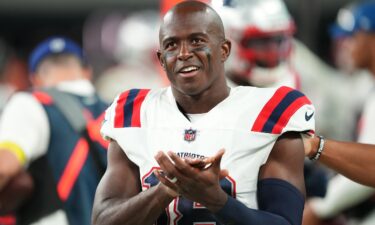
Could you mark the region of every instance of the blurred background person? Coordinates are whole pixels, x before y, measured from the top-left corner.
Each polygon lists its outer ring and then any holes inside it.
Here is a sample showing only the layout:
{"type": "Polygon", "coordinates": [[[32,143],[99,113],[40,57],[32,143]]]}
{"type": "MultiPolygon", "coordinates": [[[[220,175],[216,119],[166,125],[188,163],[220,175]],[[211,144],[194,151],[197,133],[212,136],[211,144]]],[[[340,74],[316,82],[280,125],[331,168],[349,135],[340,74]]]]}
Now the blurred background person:
{"type": "MultiPolygon", "coordinates": [[[[330,137],[343,140],[353,140],[354,119],[357,115],[351,107],[358,101],[351,101],[351,94],[346,91],[353,83],[344,77],[334,68],[325,63],[302,43],[295,38],[296,28],[295,22],[289,13],[284,2],[280,0],[269,0],[231,1],[213,0],[212,4],[222,15],[228,36],[233,41],[232,54],[227,63],[227,73],[229,85],[248,85],[262,87],[271,87],[283,85],[292,87],[300,90],[308,96],[313,101],[317,108],[317,132],[330,137]],[[343,129],[336,124],[340,124],[348,129],[343,129]],[[344,114],[340,111],[344,110],[348,113],[344,114]],[[335,88],[331,88],[334,83],[335,88]],[[219,7],[223,5],[228,7],[219,7]]],[[[364,85],[361,89],[367,89],[364,85]]]]}
{"type": "Polygon", "coordinates": [[[30,87],[30,83],[28,78],[27,67],[25,63],[17,56],[12,47],[7,44],[4,40],[0,39],[0,114],[5,104],[13,93],[17,91],[24,90],[30,87]]]}
{"type": "MultiPolygon", "coordinates": [[[[240,1],[214,1],[211,3],[223,19],[227,35],[232,41],[232,54],[227,61],[226,68],[228,85],[233,87],[240,85],[247,86],[268,87],[287,86],[298,89],[301,89],[301,75],[294,67],[292,55],[295,47],[293,35],[295,31],[295,24],[282,0],[262,0],[240,1]]],[[[323,168],[306,161],[305,166],[305,181],[308,197],[313,196],[324,196],[325,194],[328,177],[327,171],[323,168]]],[[[316,110],[319,111],[319,105],[316,110]]]]}
{"type": "MultiPolygon", "coordinates": [[[[59,36],[51,37],[37,45],[31,54],[29,62],[30,78],[33,84],[33,90],[29,92],[21,92],[14,94],[5,107],[1,117],[0,130],[0,192],[7,188],[7,184],[22,171],[27,168],[34,181],[34,191],[32,196],[17,212],[17,224],[52,224],[87,225],[91,224],[91,212],[95,190],[106,164],[106,149],[107,145],[100,137],[99,130],[102,119],[103,113],[107,106],[98,96],[91,82],[91,70],[80,46],[70,39],[59,36]],[[75,112],[69,117],[64,110],[75,112]],[[75,128],[79,125],[85,126],[81,131],[75,128]],[[73,107],[80,107],[78,112],[73,111],[73,107]],[[68,107],[63,110],[64,104],[68,107]]],[[[13,193],[13,198],[17,197],[17,193],[13,193]]]]}
{"type": "MultiPolygon", "coordinates": [[[[345,215],[346,219],[342,224],[355,224],[366,225],[375,224],[375,204],[373,198],[375,192],[374,188],[363,186],[348,179],[341,175],[337,175],[329,183],[327,195],[323,198],[316,198],[309,200],[306,204],[303,225],[321,224],[328,219],[336,217],[339,215],[345,215]]],[[[375,38],[374,34],[375,30],[375,1],[368,1],[360,3],[349,11],[345,23],[340,23],[340,28],[347,32],[348,36],[348,44],[351,58],[354,68],[365,69],[374,77],[375,71],[374,67],[375,59],[375,38]]],[[[375,122],[374,118],[375,112],[375,95],[373,90],[368,93],[364,108],[362,112],[361,125],[359,132],[358,142],[370,144],[375,144],[375,132],[374,128],[375,122]]]]}
{"type": "MultiPolygon", "coordinates": [[[[15,92],[28,89],[30,85],[28,77],[26,63],[21,59],[19,57],[10,45],[0,38],[0,116],[3,109],[9,99],[15,92]]],[[[19,174],[19,178],[11,180],[4,191],[0,191],[0,225],[14,225],[16,221],[13,212],[13,210],[24,202],[29,196],[33,189],[33,186],[31,178],[28,174],[23,172],[24,173],[19,174]],[[18,198],[10,197],[14,192],[13,191],[19,192],[18,198]]]]}
{"type": "Polygon", "coordinates": [[[161,67],[157,60],[156,53],[158,42],[158,29],[160,21],[159,13],[155,10],[141,10],[127,15],[120,23],[115,34],[115,42],[112,53],[114,58],[117,62],[115,66],[110,67],[101,73],[95,84],[101,97],[110,103],[116,95],[127,89],[136,88],[159,88],[167,85],[168,81],[161,67]]]}
{"type": "Polygon", "coordinates": [[[340,76],[346,81],[342,83],[343,87],[341,88],[347,92],[346,104],[349,109],[346,118],[346,130],[352,131],[351,138],[344,138],[347,140],[357,140],[358,136],[359,122],[360,115],[363,109],[364,104],[368,94],[370,93],[372,88],[374,88],[375,83],[371,74],[368,70],[361,68],[356,68],[351,55],[350,47],[351,33],[345,29],[352,21],[352,12],[359,3],[355,2],[346,5],[338,11],[336,22],[329,27],[329,32],[331,39],[331,56],[333,64],[338,71],[340,76]]]}

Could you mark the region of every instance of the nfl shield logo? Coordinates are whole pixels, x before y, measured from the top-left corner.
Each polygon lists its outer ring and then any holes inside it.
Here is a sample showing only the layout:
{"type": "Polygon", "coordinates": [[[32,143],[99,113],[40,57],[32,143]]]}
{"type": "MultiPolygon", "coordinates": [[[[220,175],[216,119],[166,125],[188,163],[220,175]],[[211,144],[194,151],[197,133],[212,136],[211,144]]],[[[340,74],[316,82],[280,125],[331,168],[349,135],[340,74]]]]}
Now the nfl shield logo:
{"type": "Polygon", "coordinates": [[[184,136],[184,140],[188,142],[194,141],[196,137],[196,130],[194,130],[191,128],[186,130],[185,131],[184,136]]]}

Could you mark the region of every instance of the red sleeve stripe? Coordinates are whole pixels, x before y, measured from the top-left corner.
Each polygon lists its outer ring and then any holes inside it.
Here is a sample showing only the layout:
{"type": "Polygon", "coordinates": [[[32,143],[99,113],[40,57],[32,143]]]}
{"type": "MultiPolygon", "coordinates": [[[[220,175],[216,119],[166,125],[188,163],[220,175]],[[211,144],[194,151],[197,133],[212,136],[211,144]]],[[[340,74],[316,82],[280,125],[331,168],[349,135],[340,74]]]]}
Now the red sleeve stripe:
{"type": "Polygon", "coordinates": [[[286,87],[282,87],[276,91],[274,95],[265,106],[262,110],[253,126],[252,132],[253,131],[278,134],[282,132],[283,128],[286,126],[290,119],[296,111],[304,105],[311,103],[307,97],[300,92],[296,90],[286,87]],[[270,114],[271,108],[272,112],[270,114]]]}
{"type": "Polygon", "coordinates": [[[114,124],[115,128],[123,127],[124,125],[124,106],[126,102],[129,92],[130,91],[125,91],[127,92],[123,92],[119,97],[117,101],[117,103],[115,111],[115,117],[114,124]]]}
{"type": "Polygon", "coordinates": [[[306,104],[312,104],[306,96],[304,96],[296,99],[292,104],[288,106],[281,116],[277,122],[274,126],[271,133],[276,134],[280,134],[285,127],[288,123],[290,119],[296,111],[306,104]]]}
{"type": "Polygon", "coordinates": [[[265,105],[259,114],[253,125],[252,130],[258,132],[262,131],[263,128],[268,119],[274,110],[277,106],[282,100],[292,89],[288,87],[284,86],[278,89],[271,98],[265,105]]]}
{"type": "Polygon", "coordinates": [[[150,89],[132,89],[127,91],[120,95],[119,100],[118,98],[117,105],[115,111],[115,128],[128,127],[141,127],[140,116],[140,109],[143,102],[146,96],[150,89]]]}

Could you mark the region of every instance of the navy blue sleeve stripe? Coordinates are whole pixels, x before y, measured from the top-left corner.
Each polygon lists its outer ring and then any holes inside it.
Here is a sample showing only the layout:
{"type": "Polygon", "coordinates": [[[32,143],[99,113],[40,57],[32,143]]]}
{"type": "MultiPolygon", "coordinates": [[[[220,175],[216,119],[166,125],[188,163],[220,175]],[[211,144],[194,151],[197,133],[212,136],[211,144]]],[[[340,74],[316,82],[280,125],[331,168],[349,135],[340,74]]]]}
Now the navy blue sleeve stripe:
{"type": "Polygon", "coordinates": [[[124,127],[131,127],[132,120],[133,114],[133,110],[134,100],[137,96],[140,90],[141,89],[131,89],[127,97],[126,102],[124,106],[124,127]]]}
{"type": "Polygon", "coordinates": [[[280,118],[286,109],[295,101],[299,98],[304,96],[301,92],[294,90],[290,92],[289,92],[277,106],[272,112],[270,116],[266,122],[262,130],[262,132],[271,133],[274,127],[277,123],[280,118]]]}

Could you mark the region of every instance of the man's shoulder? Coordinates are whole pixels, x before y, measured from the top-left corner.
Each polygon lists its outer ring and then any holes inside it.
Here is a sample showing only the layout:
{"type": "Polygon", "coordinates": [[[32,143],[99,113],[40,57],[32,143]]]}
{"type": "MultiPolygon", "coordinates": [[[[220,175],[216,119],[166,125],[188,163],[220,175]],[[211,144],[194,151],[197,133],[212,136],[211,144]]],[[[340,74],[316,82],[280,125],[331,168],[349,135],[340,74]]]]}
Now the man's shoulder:
{"type": "Polygon", "coordinates": [[[257,117],[252,128],[252,131],[278,134],[291,130],[300,131],[305,131],[314,130],[314,120],[315,110],[311,102],[304,94],[297,90],[286,86],[282,86],[275,88],[259,88],[255,89],[256,93],[252,94],[257,98],[257,105],[255,109],[257,110],[257,117]]]}

